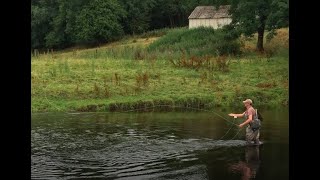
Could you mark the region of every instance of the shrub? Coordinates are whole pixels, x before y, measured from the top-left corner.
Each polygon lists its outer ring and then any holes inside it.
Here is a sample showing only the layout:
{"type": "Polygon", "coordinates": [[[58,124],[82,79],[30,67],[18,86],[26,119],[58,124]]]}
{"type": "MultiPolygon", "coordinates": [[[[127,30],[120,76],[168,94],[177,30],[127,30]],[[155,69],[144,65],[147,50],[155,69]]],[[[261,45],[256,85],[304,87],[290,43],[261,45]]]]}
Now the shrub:
{"type": "Polygon", "coordinates": [[[184,51],[188,55],[200,56],[209,55],[217,55],[217,51],[219,55],[228,55],[230,54],[235,55],[240,53],[240,42],[236,33],[230,30],[225,29],[221,29],[215,30],[213,28],[205,27],[198,28],[190,29],[185,28],[181,28],[170,31],[164,36],[160,38],[151,44],[147,47],[148,52],[159,51],[165,53],[170,53],[184,51]]]}

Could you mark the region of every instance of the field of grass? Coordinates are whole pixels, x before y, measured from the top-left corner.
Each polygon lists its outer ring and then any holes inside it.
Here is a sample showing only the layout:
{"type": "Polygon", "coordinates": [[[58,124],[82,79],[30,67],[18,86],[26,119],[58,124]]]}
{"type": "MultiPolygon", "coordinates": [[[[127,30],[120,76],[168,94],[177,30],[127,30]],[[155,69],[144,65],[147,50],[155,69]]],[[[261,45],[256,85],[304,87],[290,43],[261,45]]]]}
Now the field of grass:
{"type": "MultiPolygon", "coordinates": [[[[253,51],[256,38],[248,39],[241,38],[243,55],[238,57],[234,56],[214,57],[213,56],[197,57],[172,56],[159,51],[150,52],[146,50],[152,42],[159,40],[159,33],[152,33],[138,37],[128,37],[120,41],[96,48],[80,50],[72,49],[65,51],[36,55],[31,58],[32,70],[31,74],[32,96],[32,112],[65,111],[119,111],[137,109],[158,106],[158,109],[171,110],[169,106],[160,107],[159,105],[170,105],[210,109],[227,106],[242,106],[241,101],[247,98],[251,98],[257,106],[264,107],[275,106],[286,106],[288,102],[288,46],[287,42],[288,36],[288,29],[281,29],[276,37],[265,45],[266,53],[260,54],[253,51]]],[[[168,34],[167,30],[162,34],[168,34]]]]}

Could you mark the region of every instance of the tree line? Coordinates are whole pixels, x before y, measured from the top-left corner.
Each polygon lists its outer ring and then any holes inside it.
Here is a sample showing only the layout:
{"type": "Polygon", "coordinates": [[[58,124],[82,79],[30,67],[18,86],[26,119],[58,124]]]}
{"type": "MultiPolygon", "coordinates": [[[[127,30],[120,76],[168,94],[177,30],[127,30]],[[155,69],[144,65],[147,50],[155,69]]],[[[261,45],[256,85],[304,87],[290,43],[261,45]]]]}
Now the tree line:
{"type": "Polygon", "coordinates": [[[51,48],[60,49],[75,45],[96,45],[116,40],[128,34],[140,34],[150,30],[158,29],[168,27],[179,27],[188,25],[188,17],[195,7],[201,5],[217,5],[232,4],[233,7],[232,12],[234,15],[234,27],[250,35],[258,29],[273,29],[277,27],[288,25],[288,0],[89,0],[31,0],[31,45],[32,49],[38,49],[51,48]]]}

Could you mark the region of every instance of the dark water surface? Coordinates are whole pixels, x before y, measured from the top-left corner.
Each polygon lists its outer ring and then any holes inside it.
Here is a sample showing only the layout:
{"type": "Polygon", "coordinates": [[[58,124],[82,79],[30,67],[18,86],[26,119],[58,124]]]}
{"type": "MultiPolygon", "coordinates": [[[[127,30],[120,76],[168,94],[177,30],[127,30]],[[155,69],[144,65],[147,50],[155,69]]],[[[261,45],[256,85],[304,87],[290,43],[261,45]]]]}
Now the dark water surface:
{"type": "MultiPolygon", "coordinates": [[[[289,149],[288,109],[276,109],[260,111],[265,119],[262,123],[261,140],[265,143],[259,147],[251,146],[245,146],[244,137],[245,129],[239,132],[237,127],[233,126],[222,118],[213,113],[207,112],[168,112],[162,113],[158,112],[142,113],[44,113],[32,115],[31,154],[31,171],[32,179],[180,179],[196,180],[207,179],[263,179],[274,180],[279,179],[283,180],[288,179],[289,149]]],[[[235,121],[226,114],[230,111],[226,112],[218,112],[229,121],[235,121]]],[[[236,119],[238,125],[244,119],[236,119]]]]}

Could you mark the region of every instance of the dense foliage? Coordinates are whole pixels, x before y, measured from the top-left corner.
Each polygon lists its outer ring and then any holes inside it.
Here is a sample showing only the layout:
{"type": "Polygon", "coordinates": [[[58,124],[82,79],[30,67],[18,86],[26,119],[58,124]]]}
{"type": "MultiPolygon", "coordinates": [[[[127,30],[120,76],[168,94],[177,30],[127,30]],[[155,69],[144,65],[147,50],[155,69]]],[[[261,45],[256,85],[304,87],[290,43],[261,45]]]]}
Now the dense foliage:
{"type": "MultiPolygon", "coordinates": [[[[195,7],[201,5],[213,5],[217,6],[225,4],[232,4],[233,25],[242,33],[247,35],[251,35],[258,32],[259,37],[263,37],[263,30],[271,30],[288,25],[288,0],[90,0],[31,0],[31,43],[32,49],[39,49],[52,48],[59,49],[81,44],[87,45],[91,44],[96,45],[116,40],[127,34],[141,34],[151,30],[164,28],[181,27],[188,25],[188,17],[195,7]]],[[[258,48],[263,49],[261,43],[262,39],[258,39],[258,48]]]]}
{"type": "Polygon", "coordinates": [[[90,1],[84,0],[31,0],[31,44],[32,48],[63,48],[77,44],[96,44],[108,42],[115,40],[126,34],[140,34],[151,30],[169,27],[180,27],[188,25],[188,17],[195,7],[199,5],[215,5],[222,2],[227,3],[222,0],[132,0],[94,0],[90,1]]]}

